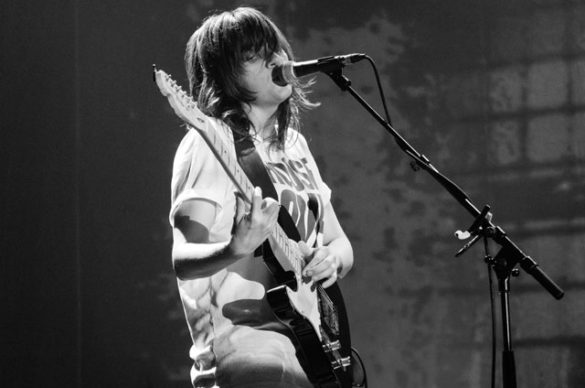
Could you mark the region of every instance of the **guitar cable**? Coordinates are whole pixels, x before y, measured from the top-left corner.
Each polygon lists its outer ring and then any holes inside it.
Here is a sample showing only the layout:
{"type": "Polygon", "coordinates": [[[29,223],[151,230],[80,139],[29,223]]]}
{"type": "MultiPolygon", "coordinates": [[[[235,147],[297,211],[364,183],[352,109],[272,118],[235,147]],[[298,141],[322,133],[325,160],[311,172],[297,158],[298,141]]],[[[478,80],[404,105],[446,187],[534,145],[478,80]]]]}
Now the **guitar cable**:
{"type": "Polygon", "coordinates": [[[367,376],[365,366],[357,350],[353,347],[351,347],[352,369],[352,388],[367,388],[367,376]],[[356,360],[360,364],[356,366],[356,360]]]}

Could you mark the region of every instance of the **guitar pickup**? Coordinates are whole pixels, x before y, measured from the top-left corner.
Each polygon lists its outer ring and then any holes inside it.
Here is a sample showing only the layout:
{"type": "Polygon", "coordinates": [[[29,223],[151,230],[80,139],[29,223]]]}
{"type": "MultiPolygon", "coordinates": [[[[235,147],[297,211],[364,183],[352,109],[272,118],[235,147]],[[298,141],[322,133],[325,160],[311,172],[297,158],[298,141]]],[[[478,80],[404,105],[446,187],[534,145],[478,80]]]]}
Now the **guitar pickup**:
{"type": "Polygon", "coordinates": [[[341,345],[339,340],[337,340],[335,341],[326,343],[322,345],[325,352],[328,353],[341,349],[341,345]]]}
{"type": "Polygon", "coordinates": [[[344,370],[351,365],[351,358],[349,357],[343,357],[343,358],[331,362],[332,366],[334,370],[341,368],[344,370]]]}

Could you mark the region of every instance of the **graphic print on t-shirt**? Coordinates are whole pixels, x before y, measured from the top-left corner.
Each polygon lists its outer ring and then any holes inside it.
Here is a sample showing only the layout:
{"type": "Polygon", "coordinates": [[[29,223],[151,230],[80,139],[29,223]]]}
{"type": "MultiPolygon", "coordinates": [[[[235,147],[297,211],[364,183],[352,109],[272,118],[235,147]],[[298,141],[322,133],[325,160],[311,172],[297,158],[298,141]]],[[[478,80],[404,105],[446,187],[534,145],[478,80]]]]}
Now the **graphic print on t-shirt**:
{"type": "Polygon", "coordinates": [[[281,205],[286,209],[295,223],[301,237],[310,247],[315,243],[317,235],[320,231],[323,205],[317,182],[312,172],[308,166],[308,161],[304,157],[297,160],[286,159],[282,157],[279,162],[270,162],[266,163],[266,168],[274,185],[279,197],[281,205]]]}

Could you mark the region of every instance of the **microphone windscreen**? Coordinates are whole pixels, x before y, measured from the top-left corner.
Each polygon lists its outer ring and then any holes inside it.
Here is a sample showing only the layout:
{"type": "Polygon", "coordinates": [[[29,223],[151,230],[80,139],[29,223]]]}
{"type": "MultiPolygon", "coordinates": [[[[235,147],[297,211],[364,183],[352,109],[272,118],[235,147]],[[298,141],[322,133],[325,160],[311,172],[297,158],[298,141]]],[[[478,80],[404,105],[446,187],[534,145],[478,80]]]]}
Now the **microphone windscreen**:
{"type": "Polygon", "coordinates": [[[288,84],[293,83],[296,78],[294,73],[293,66],[293,62],[286,62],[282,64],[275,67],[272,72],[272,79],[274,83],[280,86],[285,86],[288,84]]]}

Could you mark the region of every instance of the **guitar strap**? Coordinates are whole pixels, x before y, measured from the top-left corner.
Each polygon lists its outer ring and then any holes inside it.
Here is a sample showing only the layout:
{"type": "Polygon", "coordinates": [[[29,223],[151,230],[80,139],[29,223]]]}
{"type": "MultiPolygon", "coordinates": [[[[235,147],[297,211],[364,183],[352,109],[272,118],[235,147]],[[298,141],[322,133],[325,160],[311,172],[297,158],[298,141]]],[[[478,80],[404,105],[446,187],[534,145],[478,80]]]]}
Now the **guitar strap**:
{"type": "MultiPolygon", "coordinates": [[[[242,169],[254,186],[259,186],[262,190],[263,198],[270,197],[279,202],[278,195],[264,164],[259,154],[252,141],[250,136],[245,136],[233,130],[234,141],[237,159],[242,169]]],[[[282,269],[275,258],[267,239],[255,252],[255,256],[262,256],[279,282],[286,282],[288,278],[283,278],[282,269]]],[[[288,237],[293,240],[299,242],[301,238],[295,223],[286,209],[281,206],[278,218],[278,222],[288,237]]]]}
{"type": "MultiPolygon", "coordinates": [[[[264,164],[250,137],[233,131],[236,154],[239,163],[242,169],[254,186],[260,186],[264,197],[270,197],[278,201],[278,195],[264,164]]],[[[345,331],[341,333],[340,338],[343,345],[343,351],[346,356],[358,357],[359,365],[358,369],[364,376],[364,384],[360,383],[352,384],[356,362],[351,362],[354,366],[347,371],[341,387],[367,387],[365,380],[365,370],[357,352],[351,348],[351,342],[349,334],[349,325],[342,295],[338,287],[335,283],[325,291],[335,302],[337,312],[345,331]]],[[[255,253],[255,256],[263,256],[265,262],[279,283],[284,284],[291,280],[291,275],[284,272],[274,255],[267,239],[255,253]]],[[[289,238],[297,242],[301,239],[295,224],[288,211],[281,206],[278,218],[278,222],[289,238]]]]}
{"type": "MultiPolygon", "coordinates": [[[[238,161],[240,165],[254,186],[258,186],[262,189],[263,197],[270,197],[274,199],[278,202],[279,200],[278,195],[264,164],[250,137],[241,135],[234,132],[235,148],[238,161]]],[[[278,219],[278,222],[286,233],[288,237],[298,242],[301,238],[295,224],[290,215],[285,209],[281,207],[278,219]]]]}

